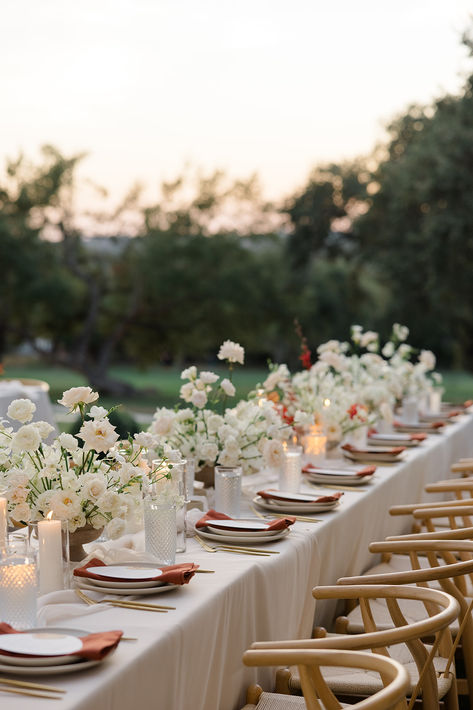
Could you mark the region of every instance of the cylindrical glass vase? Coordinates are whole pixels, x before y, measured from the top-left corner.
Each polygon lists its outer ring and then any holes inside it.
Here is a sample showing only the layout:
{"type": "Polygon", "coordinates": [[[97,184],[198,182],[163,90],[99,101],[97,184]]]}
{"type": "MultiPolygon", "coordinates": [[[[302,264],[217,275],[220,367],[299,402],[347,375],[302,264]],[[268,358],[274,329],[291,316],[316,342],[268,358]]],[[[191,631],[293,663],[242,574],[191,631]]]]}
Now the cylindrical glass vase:
{"type": "Polygon", "coordinates": [[[291,447],[286,450],[284,456],[284,461],[279,474],[279,490],[282,491],[295,493],[299,492],[302,474],[302,447],[291,447]]]}
{"type": "Polygon", "coordinates": [[[9,546],[0,561],[0,600],[1,620],[9,624],[17,630],[23,630],[35,627],[36,623],[37,601],[37,567],[33,556],[26,551],[26,539],[21,550],[18,545],[9,546]]]}
{"type": "Polygon", "coordinates": [[[241,484],[242,474],[242,470],[241,466],[233,467],[215,466],[215,508],[218,512],[223,513],[233,518],[238,518],[240,514],[241,484]]]}
{"type": "Polygon", "coordinates": [[[418,411],[418,398],[414,396],[410,395],[403,398],[402,403],[402,423],[407,425],[418,424],[419,420],[418,411]]]}
{"type": "Polygon", "coordinates": [[[166,500],[161,497],[153,497],[149,496],[144,498],[143,502],[144,518],[145,540],[145,548],[146,552],[153,556],[159,564],[167,565],[171,565],[175,563],[177,533],[176,516],[176,507],[174,502],[166,500]]]}

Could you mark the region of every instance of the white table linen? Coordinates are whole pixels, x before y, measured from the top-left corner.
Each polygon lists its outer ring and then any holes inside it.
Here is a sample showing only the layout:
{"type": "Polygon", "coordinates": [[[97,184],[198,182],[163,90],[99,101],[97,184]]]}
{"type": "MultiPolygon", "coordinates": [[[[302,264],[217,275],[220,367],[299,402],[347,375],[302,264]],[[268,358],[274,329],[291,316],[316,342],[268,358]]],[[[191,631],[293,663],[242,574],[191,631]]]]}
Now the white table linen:
{"type": "MultiPolygon", "coordinates": [[[[270,688],[272,669],[250,669],[243,666],[241,656],[253,641],[310,637],[316,604],[310,594],[313,585],[335,583],[338,577],[360,573],[376,561],[368,551],[368,542],[409,530],[409,518],[388,516],[389,505],[424,499],[423,488],[426,483],[448,477],[450,462],[473,454],[473,416],[464,415],[441,434],[431,436],[419,447],[406,451],[402,463],[378,467],[373,481],[362,489],[344,493],[338,511],[316,515],[323,523],[295,523],[288,538],[267,546],[281,553],[267,557],[254,557],[221,552],[213,554],[205,552],[195,540],[189,539],[187,552],[178,556],[178,561],[192,561],[207,569],[214,569],[216,574],[196,574],[188,585],[160,596],[156,602],[175,606],[177,610],[164,614],[105,607],[88,607],[74,602],[69,591],[42,606],[41,614],[49,623],[93,631],[122,628],[126,636],[137,637],[137,641],[122,642],[114,655],[100,667],[84,672],[43,680],[68,689],[60,704],[64,710],[127,710],[138,708],[160,710],[234,710],[243,705],[246,686],[256,681],[270,688]],[[57,612],[71,603],[70,617],[59,617],[57,612]]],[[[8,710],[26,710],[46,706],[47,701],[8,696],[8,710]]],[[[318,623],[329,621],[334,608],[320,605],[315,616],[318,623]]],[[[256,492],[269,480],[259,476],[253,480],[245,480],[256,492]]],[[[145,597],[152,602],[158,597],[145,597]]]]}

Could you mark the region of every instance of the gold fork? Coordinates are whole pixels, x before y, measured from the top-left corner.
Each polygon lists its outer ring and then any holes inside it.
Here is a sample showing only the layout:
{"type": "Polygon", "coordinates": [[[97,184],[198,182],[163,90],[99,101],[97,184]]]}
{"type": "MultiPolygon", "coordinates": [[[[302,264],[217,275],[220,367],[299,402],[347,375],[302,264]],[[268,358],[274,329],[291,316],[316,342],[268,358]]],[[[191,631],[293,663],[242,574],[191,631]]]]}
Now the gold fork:
{"type": "MultiPolygon", "coordinates": [[[[322,522],[322,519],[311,518],[303,516],[288,514],[295,518],[298,522],[309,522],[313,523],[322,522]]],[[[264,520],[270,519],[274,519],[274,516],[268,515],[264,515],[258,511],[256,509],[254,506],[250,506],[250,508],[254,513],[258,517],[264,520]]]]}
{"type": "Polygon", "coordinates": [[[206,543],[197,535],[195,535],[195,538],[203,548],[205,551],[214,553],[220,551],[229,552],[237,554],[244,554],[252,556],[268,556],[268,557],[272,554],[279,554],[275,551],[263,550],[255,548],[249,548],[234,546],[229,546],[221,545],[211,546],[206,543]]]}
{"type": "Polygon", "coordinates": [[[159,605],[155,605],[146,603],[111,599],[99,601],[94,600],[88,596],[80,589],[75,589],[75,592],[78,597],[88,605],[94,605],[103,603],[107,603],[115,607],[126,608],[138,610],[150,611],[163,613],[167,613],[169,609],[175,609],[175,607],[166,607],[159,605]]]}

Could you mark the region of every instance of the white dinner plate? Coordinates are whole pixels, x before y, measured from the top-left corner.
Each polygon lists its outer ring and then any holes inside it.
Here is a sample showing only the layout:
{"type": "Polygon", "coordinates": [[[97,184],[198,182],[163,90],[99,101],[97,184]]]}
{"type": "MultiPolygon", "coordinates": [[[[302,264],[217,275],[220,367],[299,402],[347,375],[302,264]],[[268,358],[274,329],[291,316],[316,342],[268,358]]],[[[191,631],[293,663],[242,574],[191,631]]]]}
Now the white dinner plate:
{"type": "MultiPolygon", "coordinates": [[[[345,457],[353,461],[375,462],[382,463],[399,463],[403,460],[400,454],[396,455],[385,453],[376,453],[360,454],[353,452],[345,451],[344,454],[345,457]]],[[[359,477],[363,479],[368,477],[359,477]]]]}
{"type": "MultiPolygon", "coordinates": [[[[362,470],[361,466],[356,468],[346,469],[345,468],[335,469],[310,469],[307,474],[309,476],[326,476],[328,483],[328,480],[334,477],[343,478],[353,478],[358,477],[357,473],[362,470]]],[[[374,474],[368,474],[368,476],[363,476],[366,478],[374,474]]]]}
{"type": "MultiPolygon", "coordinates": [[[[238,545],[242,543],[242,537],[236,536],[229,532],[225,535],[211,533],[201,528],[195,528],[195,532],[201,537],[208,540],[219,543],[229,543],[238,545]]],[[[244,538],[245,545],[250,544],[266,544],[280,539],[287,536],[291,530],[287,528],[280,531],[276,531],[276,534],[270,537],[266,537],[259,535],[248,536],[244,538]]]]}
{"type": "Polygon", "coordinates": [[[445,427],[434,427],[430,424],[426,423],[421,423],[419,424],[400,424],[396,426],[396,430],[400,432],[407,433],[417,433],[436,434],[440,434],[445,427]]]}
{"type": "Polygon", "coordinates": [[[376,445],[389,446],[389,445],[396,446],[396,445],[409,447],[418,446],[421,442],[417,439],[412,439],[410,434],[405,434],[399,433],[397,434],[373,434],[368,437],[368,444],[376,446],[376,445]]]}
{"type": "Polygon", "coordinates": [[[89,572],[105,577],[109,578],[109,581],[127,581],[132,582],[149,581],[149,577],[159,577],[162,573],[161,569],[155,566],[147,566],[140,563],[134,564],[130,564],[101,566],[93,567],[88,567],[89,572]]]}
{"type": "Polygon", "coordinates": [[[256,495],[252,502],[263,509],[271,511],[276,517],[284,513],[289,514],[303,514],[318,513],[332,510],[339,505],[339,500],[327,503],[301,504],[291,503],[287,502],[273,503],[256,495]]]}
{"type": "MultiPolygon", "coordinates": [[[[5,656],[0,654],[0,672],[5,672],[20,675],[45,675],[59,673],[67,673],[86,669],[104,661],[87,661],[74,655],[54,656],[49,656],[41,658],[11,657],[5,656]]],[[[43,634],[49,636],[52,634],[64,635],[77,639],[81,637],[89,635],[90,632],[82,630],[66,628],[46,627],[39,627],[28,630],[28,635],[33,633],[36,635],[43,634]]],[[[19,637],[25,634],[17,634],[19,637]]],[[[82,644],[80,641],[80,648],[82,644]]]]}
{"type": "MultiPolygon", "coordinates": [[[[141,581],[129,579],[118,581],[112,579],[102,580],[97,580],[86,577],[80,578],[100,587],[108,587],[112,589],[125,587],[134,589],[145,588],[158,587],[163,585],[163,583],[155,580],[141,581]]],[[[160,576],[162,572],[155,563],[137,562],[130,562],[123,565],[116,565],[107,567],[107,569],[124,570],[126,574],[135,569],[140,576],[146,575],[160,576]]],[[[103,575],[102,570],[106,568],[102,567],[95,567],[93,568],[87,568],[91,571],[96,569],[95,574],[103,575]]],[[[80,577],[74,577],[77,579],[80,577]]]]}
{"type": "Polygon", "coordinates": [[[0,635],[0,660],[8,665],[33,666],[62,665],[82,660],[75,654],[82,649],[82,641],[76,636],[50,631],[30,632],[0,635]],[[2,653],[4,651],[22,655],[14,656],[9,656],[2,653]]]}
{"type": "MultiPolygon", "coordinates": [[[[120,589],[124,587],[136,589],[151,588],[161,587],[165,583],[157,581],[139,582],[132,582],[128,581],[122,582],[114,582],[107,580],[97,580],[90,578],[84,577],[79,578],[88,581],[87,582],[100,587],[105,587],[111,589],[120,589]]],[[[79,579],[77,576],[76,579],[79,579]]]]}
{"type": "Polygon", "coordinates": [[[350,486],[366,485],[371,482],[374,474],[366,476],[340,476],[334,475],[330,476],[319,474],[309,474],[309,481],[313,483],[322,484],[340,484],[350,486]]]}
{"type": "Polygon", "coordinates": [[[237,519],[228,520],[224,519],[225,520],[207,520],[207,526],[217,530],[223,530],[227,532],[231,531],[233,533],[239,532],[246,533],[254,533],[267,532],[267,523],[259,520],[237,519]]]}
{"type": "Polygon", "coordinates": [[[314,496],[310,494],[297,493],[287,492],[281,491],[271,490],[269,491],[264,491],[271,495],[271,499],[264,499],[267,500],[275,500],[281,502],[299,503],[314,504],[314,496]]]}
{"type": "MultiPolygon", "coordinates": [[[[220,536],[218,537],[231,535],[236,538],[246,541],[249,538],[257,537],[263,540],[271,539],[281,531],[268,530],[267,528],[268,522],[262,530],[253,532],[244,532],[229,530],[223,530],[216,528],[209,524],[205,528],[213,534],[220,536]]],[[[279,517],[281,517],[280,513],[279,517]]]]}
{"type": "Polygon", "coordinates": [[[109,595],[151,595],[166,592],[175,589],[181,585],[169,584],[163,584],[160,586],[149,588],[138,588],[129,586],[125,587],[113,588],[102,586],[96,581],[93,585],[89,583],[93,581],[85,578],[76,577],[76,582],[80,588],[88,589],[90,591],[97,591],[109,595]]]}
{"type": "Polygon", "coordinates": [[[77,662],[58,665],[40,666],[20,666],[0,663],[0,672],[17,675],[36,675],[34,676],[63,674],[85,670],[93,667],[105,662],[113,651],[112,651],[102,660],[94,660],[88,661],[79,659],[77,662]]]}

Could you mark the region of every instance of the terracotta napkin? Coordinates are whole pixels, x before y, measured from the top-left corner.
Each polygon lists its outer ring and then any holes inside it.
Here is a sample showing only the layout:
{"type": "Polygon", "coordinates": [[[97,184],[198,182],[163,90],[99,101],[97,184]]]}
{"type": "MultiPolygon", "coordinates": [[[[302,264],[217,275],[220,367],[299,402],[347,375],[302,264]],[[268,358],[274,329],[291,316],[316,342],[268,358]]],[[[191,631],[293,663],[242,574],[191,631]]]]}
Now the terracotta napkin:
{"type": "MultiPolygon", "coordinates": [[[[124,632],[115,630],[105,632],[93,633],[79,638],[82,642],[82,648],[74,654],[63,654],[66,655],[75,655],[88,660],[101,660],[107,656],[111,651],[115,649],[119,642],[124,632]]],[[[21,633],[6,623],[0,623],[0,634],[6,634],[21,633]]],[[[0,650],[0,655],[6,655],[14,657],[31,657],[30,654],[18,654],[0,650]]],[[[32,657],[42,657],[40,656],[31,656],[32,657]]]]}
{"type": "MultiPolygon", "coordinates": [[[[162,574],[158,576],[138,580],[141,581],[157,581],[172,584],[180,585],[187,584],[194,575],[199,566],[192,563],[183,563],[183,564],[161,567],[162,574]]],[[[93,558],[84,565],[75,569],[73,574],[76,576],[94,579],[102,581],[110,581],[110,578],[96,573],[89,572],[89,567],[107,567],[105,563],[97,558],[93,558]]],[[[124,578],[125,579],[114,578],[114,581],[119,581],[126,582],[131,580],[124,578]]]]}
{"type": "MultiPolygon", "coordinates": [[[[211,509],[196,523],[196,528],[201,528],[206,527],[207,523],[213,520],[232,520],[231,517],[211,509]]],[[[295,522],[295,518],[292,516],[284,516],[267,524],[266,530],[271,531],[282,530],[287,528],[295,522]]]]}
{"type": "MultiPolygon", "coordinates": [[[[372,451],[364,449],[360,449],[350,444],[344,444],[341,448],[345,450],[350,452],[371,455],[376,455],[377,452],[372,451]]],[[[390,455],[396,456],[400,454],[405,451],[405,447],[401,446],[397,446],[395,447],[391,447],[388,451],[383,452],[390,455]]]]}
{"type": "Polygon", "coordinates": [[[281,498],[281,496],[275,496],[271,494],[271,489],[266,490],[258,491],[259,496],[265,499],[279,501],[283,501],[295,503],[319,503],[332,502],[338,500],[343,494],[343,492],[337,492],[333,494],[323,495],[318,497],[311,500],[298,501],[294,499],[289,497],[285,498],[281,498]]]}
{"type": "MultiPolygon", "coordinates": [[[[354,475],[361,477],[368,476],[374,474],[376,470],[376,466],[372,465],[373,466],[367,466],[355,472],[354,471],[354,475]]],[[[303,473],[319,473],[321,472],[318,468],[308,464],[302,468],[303,473]]],[[[336,474],[334,471],[334,477],[336,474]]]]}
{"type": "Polygon", "coordinates": [[[465,409],[471,407],[473,405],[473,401],[471,398],[470,400],[466,400],[463,404],[463,406],[465,409]]]}
{"type": "MultiPolygon", "coordinates": [[[[413,434],[408,434],[410,440],[413,441],[422,441],[426,439],[427,438],[427,434],[423,433],[411,433],[413,434]]],[[[378,432],[376,429],[372,429],[368,431],[368,436],[370,436],[373,434],[378,434],[378,432]]]]}
{"type": "MultiPolygon", "coordinates": [[[[442,421],[437,421],[435,422],[424,422],[420,425],[422,428],[433,429],[441,428],[445,426],[445,423],[442,421]]],[[[409,424],[405,424],[395,420],[394,425],[395,428],[405,428],[403,427],[409,428],[410,426],[409,424]]],[[[415,426],[417,425],[412,425],[415,426]]]]}

